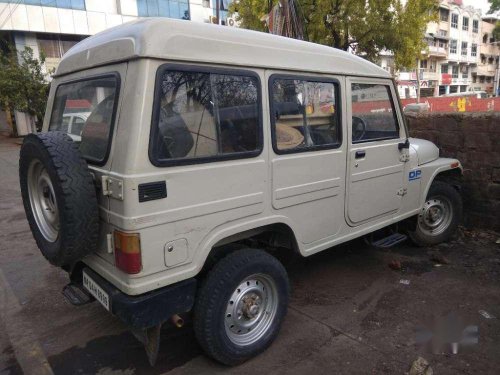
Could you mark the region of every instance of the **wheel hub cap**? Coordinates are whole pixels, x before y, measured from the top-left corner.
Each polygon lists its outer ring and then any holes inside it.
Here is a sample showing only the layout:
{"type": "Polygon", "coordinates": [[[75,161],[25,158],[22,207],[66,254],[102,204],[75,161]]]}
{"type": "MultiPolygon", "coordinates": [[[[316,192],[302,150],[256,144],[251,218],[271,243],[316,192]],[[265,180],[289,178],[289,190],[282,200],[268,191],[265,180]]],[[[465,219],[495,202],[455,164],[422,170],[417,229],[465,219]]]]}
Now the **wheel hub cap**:
{"type": "Polygon", "coordinates": [[[437,198],[433,198],[426,201],[419,216],[418,224],[421,230],[427,234],[436,235],[440,234],[446,230],[451,223],[452,215],[452,208],[450,201],[444,197],[439,197],[437,198]]]}
{"type": "Polygon", "coordinates": [[[224,322],[227,335],[232,342],[238,345],[249,345],[260,339],[269,329],[277,313],[278,299],[277,288],[273,279],[266,275],[259,274],[248,277],[241,283],[236,288],[231,295],[227,303],[224,322]]]}
{"type": "Polygon", "coordinates": [[[46,240],[50,242],[55,242],[59,233],[59,213],[55,196],[53,185],[47,171],[40,161],[35,159],[30,165],[27,176],[28,180],[28,192],[31,206],[34,218],[41,233],[46,240]]]}

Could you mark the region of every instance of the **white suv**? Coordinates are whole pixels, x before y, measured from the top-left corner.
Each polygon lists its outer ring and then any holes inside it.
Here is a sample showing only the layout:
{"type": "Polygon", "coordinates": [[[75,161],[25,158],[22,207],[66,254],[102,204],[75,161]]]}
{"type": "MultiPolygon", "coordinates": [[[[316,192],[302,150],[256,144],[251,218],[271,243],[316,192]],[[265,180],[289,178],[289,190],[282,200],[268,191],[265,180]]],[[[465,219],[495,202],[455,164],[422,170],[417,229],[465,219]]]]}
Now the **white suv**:
{"type": "Polygon", "coordinates": [[[439,149],[430,142],[409,137],[393,81],[386,71],[358,57],[324,46],[245,30],[166,19],[145,19],[111,29],[80,42],[63,57],[53,81],[42,134],[26,136],[20,155],[20,179],[25,209],[34,237],[45,258],[68,271],[72,282],[63,291],[74,305],[97,299],[107,310],[129,324],[144,343],[152,364],[157,356],[160,326],[172,318],[181,325],[179,314],[193,311],[195,334],[204,350],[218,361],[234,366],[261,352],[275,339],[287,309],[289,286],[286,271],[274,255],[279,251],[308,256],[367,234],[375,246],[388,247],[409,237],[419,245],[430,245],[448,240],[460,221],[462,205],[458,187],[462,170],[459,161],[439,157],[439,149]],[[73,113],[86,113],[80,137],[69,138],[64,122],[73,113]]]}

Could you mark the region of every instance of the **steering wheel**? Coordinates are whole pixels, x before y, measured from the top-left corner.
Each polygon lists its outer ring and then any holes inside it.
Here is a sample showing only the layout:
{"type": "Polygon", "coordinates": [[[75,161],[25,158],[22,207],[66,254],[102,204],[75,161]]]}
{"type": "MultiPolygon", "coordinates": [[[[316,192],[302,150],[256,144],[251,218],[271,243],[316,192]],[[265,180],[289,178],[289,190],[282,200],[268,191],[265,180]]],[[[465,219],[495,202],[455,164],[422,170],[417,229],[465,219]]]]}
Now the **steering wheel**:
{"type": "Polygon", "coordinates": [[[366,133],[367,126],[365,121],[361,118],[356,116],[352,116],[352,140],[354,141],[358,141],[364,138],[364,137],[366,133]]]}

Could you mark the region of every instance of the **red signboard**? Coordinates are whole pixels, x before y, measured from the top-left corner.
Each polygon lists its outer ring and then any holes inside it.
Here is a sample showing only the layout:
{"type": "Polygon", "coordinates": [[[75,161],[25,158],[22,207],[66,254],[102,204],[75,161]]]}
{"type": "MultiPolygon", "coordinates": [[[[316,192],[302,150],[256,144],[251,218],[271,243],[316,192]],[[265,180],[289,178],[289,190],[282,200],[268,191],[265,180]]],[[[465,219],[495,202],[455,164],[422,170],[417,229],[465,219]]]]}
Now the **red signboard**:
{"type": "Polygon", "coordinates": [[[451,84],[452,82],[452,75],[450,74],[445,74],[443,73],[441,78],[442,84],[447,85],[451,84]]]}

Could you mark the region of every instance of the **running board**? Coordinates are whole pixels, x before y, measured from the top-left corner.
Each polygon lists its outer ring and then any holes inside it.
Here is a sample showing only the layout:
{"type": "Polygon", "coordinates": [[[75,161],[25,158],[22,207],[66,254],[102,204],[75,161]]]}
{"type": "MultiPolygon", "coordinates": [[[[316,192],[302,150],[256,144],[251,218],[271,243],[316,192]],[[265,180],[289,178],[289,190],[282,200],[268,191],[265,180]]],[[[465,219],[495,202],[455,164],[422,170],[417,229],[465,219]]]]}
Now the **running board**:
{"type": "Polygon", "coordinates": [[[82,286],[72,283],[70,283],[63,288],[62,293],[64,296],[72,305],[79,306],[92,302],[95,300],[82,286]]]}
{"type": "Polygon", "coordinates": [[[382,248],[388,248],[396,245],[402,242],[404,242],[407,238],[407,236],[403,234],[398,233],[394,233],[392,234],[376,241],[370,241],[370,244],[375,247],[382,248]]]}

